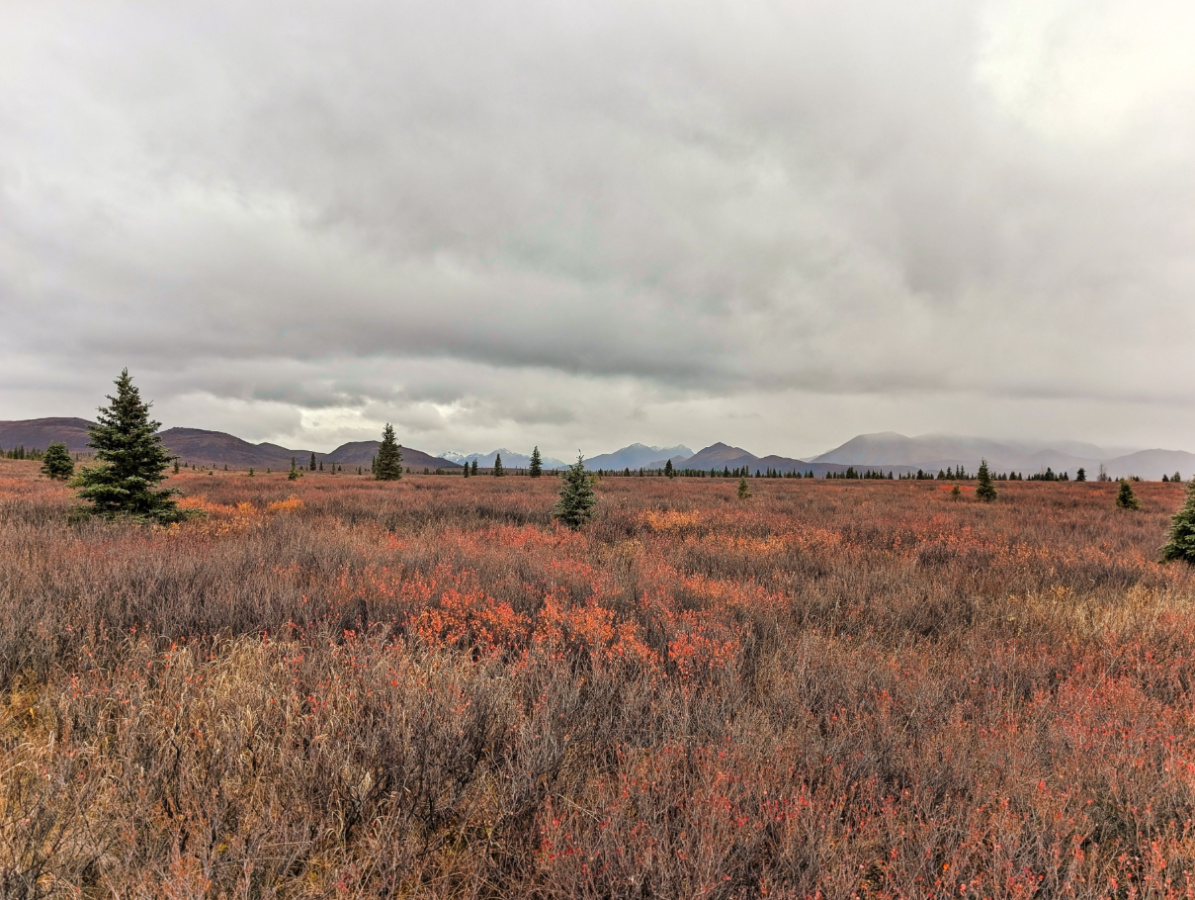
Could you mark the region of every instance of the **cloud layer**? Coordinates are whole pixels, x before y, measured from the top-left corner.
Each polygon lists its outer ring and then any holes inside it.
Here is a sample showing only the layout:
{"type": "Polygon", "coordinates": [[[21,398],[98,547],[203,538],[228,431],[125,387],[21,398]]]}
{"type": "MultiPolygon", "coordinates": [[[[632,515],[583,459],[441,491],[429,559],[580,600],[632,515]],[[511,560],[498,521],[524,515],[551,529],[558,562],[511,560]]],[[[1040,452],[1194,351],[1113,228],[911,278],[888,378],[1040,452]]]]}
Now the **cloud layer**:
{"type": "Polygon", "coordinates": [[[814,452],[862,430],[944,430],[1195,446],[1190,385],[1194,382],[1195,146],[1195,12],[1180,4],[846,0],[784,3],[446,3],[427,4],[34,4],[8,11],[0,42],[0,288],[1,418],[90,412],[119,368],[128,365],[167,423],[229,429],[249,438],[341,442],[395,421],[408,445],[469,450],[536,442],[558,457],[624,443],[729,440],[759,452],[814,452]]]}

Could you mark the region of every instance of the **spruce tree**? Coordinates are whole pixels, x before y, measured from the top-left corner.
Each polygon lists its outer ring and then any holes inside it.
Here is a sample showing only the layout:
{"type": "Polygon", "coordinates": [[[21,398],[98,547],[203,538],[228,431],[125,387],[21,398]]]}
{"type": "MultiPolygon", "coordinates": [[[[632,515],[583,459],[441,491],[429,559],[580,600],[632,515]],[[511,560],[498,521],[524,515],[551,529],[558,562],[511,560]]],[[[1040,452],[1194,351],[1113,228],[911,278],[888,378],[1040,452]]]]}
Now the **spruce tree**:
{"type": "Polygon", "coordinates": [[[737,489],[737,495],[739,499],[748,499],[752,497],[752,493],[746,477],[744,476],[740,478],[740,479],[737,489]]]}
{"type": "Polygon", "coordinates": [[[675,477],[675,468],[672,463],[671,459],[666,460],[663,472],[665,476],[671,478],[675,477]]]}
{"type": "Polygon", "coordinates": [[[466,478],[470,477],[470,466],[467,460],[462,467],[463,469],[464,477],[466,478]]]}
{"type": "Polygon", "coordinates": [[[309,470],[314,472],[317,468],[317,463],[316,456],[314,452],[312,452],[310,457],[309,470]]]}
{"type": "Polygon", "coordinates": [[[500,454],[496,454],[492,472],[493,476],[497,477],[501,477],[505,475],[505,471],[500,454]]]}
{"type": "Polygon", "coordinates": [[[542,477],[542,460],[538,446],[535,446],[531,455],[528,470],[528,476],[535,478],[542,477]]]}
{"type": "Polygon", "coordinates": [[[65,443],[51,443],[44,454],[41,471],[52,480],[68,480],[74,475],[74,463],[65,443]]]}
{"type": "Polygon", "coordinates": [[[302,474],[298,471],[296,458],[292,457],[290,468],[288,475],[288,480],[296,480],[300,478],[302,474]]]}
{"type": "Polygon", "coordinates": [[[578,529],[593,517],[597,500],[592,487],[592,481],[585,468],[583,457],[579,452],[576,463],[569,467],[565,472],[559,500],[553,512],[554,517],[573,529],[578,529]]]}
{"type": "Polygon", "coordinates": [[[382,440],[379,446],[375,466],[375,476],[376,480],[392,481],[401,479],[403,473],[401,448],[397,444],[393,427],[388,422],[384,428],[382,440]]]}
{"type": "Polygon", "coordinates": [[[1161,550],[1163,561],[1176,560],[1183,560],[1189,564],[1195,565],[1195,477],[1188,486],[1186,504],[1173,516],[1169,541],[1161,550]]]}
{"type": "Polygon", "coordinates": [[[976,490],[976,497],[982,501],[987,502],[993,502],[997,497],[997,492],[992,482],[986,459],[980,461],[982,462],[977,473],[978,483],[976,490]]]}
{"type": "Polygon", "coordinates": [[[1121,509],[1136,510],[1140,508],[1139,502],[1136,497],[1128,480],[1123,478],[1120,482],[1119,491],[1116,500],[1116,506],[1121,509]]]}
{"type": "Polygon", "coordinates": [[[149,418],[149,403],[143,402],[126,368],[116,380],[117,395],[108,397],[112,405],[99,408],[98,423],[89,427],[89,444],[101,464],[83,469],[74,483],[82,499],[90,502],[95,513],[111,517],[125,515],[163,522],[178,521],[182,516],[173,498],[176,490],[154,490],[166,477],[165,472],[175,458],[163,445],[157,431],[161,424],[149,418]]]}
{"type": "Polygon", "coordinates": [[[1081,467],[1077,470],[1075,481],[1081,483],[1087,481],[1086,472],[1085,468],[1081,467]]]}
{"type": "Polygon", "coordinates": [[[478,463],[477,459],[473,459],[471,463],[471,476],[477,476],[479,472],[478,463]]]}

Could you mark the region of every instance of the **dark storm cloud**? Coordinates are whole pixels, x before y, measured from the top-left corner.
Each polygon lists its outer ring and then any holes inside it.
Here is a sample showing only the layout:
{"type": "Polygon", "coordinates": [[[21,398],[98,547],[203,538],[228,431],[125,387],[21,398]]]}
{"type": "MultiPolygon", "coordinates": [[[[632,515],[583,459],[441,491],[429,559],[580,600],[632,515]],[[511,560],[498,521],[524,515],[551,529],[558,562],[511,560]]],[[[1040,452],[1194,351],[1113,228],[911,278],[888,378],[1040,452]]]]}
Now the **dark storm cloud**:
{"type": "MultiPolygon", "coordinates": [[[[503,4],[61,4],[18,7],[0,41],[0,351],[32,368],[5,381],[27,415],[47,397],[92,396],[95,374],[138,365],[181,410],[219,417],[219,400],[299,433],[366,434],[389,415],[443,441],[490,439],[526,425],[552,429],[568,447],[581,410],[609,434],[675,418],[662,407],[701,399],[734,401],[687,413],[697,431],[713,429],[736,405],[747,420],[784,396],[885,397],[915,419],[931,407],[950,417],[963,397],[1183,404],[1172,384],[1191,382],[1193,171],[1195,74],[1184,60],[1193,17],[1180,5],[1145,14],[1130,4],[913,2],[503,4]]],[[[810,433],[773,420],[770,428],[787,441],[810,433]]]]}

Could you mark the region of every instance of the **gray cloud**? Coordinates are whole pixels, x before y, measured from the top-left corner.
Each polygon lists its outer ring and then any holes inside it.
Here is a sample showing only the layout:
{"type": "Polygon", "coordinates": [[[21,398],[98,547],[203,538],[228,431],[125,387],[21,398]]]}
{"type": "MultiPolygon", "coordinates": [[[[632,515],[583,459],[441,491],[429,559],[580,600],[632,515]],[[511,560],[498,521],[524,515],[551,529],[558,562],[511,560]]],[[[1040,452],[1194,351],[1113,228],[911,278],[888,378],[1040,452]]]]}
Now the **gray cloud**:
{"type": "Polygon", "coordinates": [[[1184,385],[1192,384],[1194,190],[1195,72],[1188,60],[1195,15],[1177,2],[1143,12],[1126,2],[930,0],[749,5],[724,3],[359,3],[337,9],[279,4],[48,4],[21,8],[0,36],[0,349],[8,360],[0,418],[92,409],[114,371],[127,364],[157,388],[158,416],[265,437],[333,441],[370,434],[392,417],[419,439],[480,450],[546,431],[545,449],[560,456],[581,439],[604,451],[619,440],[764,442],[780,453],[882,427],[992,430],[968,404],[998,403],[1003,430],[1030,436],[1046,421],[1066,421],[1076,437],[1195,445],[1184,385]],[[819,423],[792,413],[792,404],[818,409],[819,423]],[[743,436],[718,430],[732,413],[743,436]],[[1100,430],[1119,417],[1124,435],[1100,430]]]}

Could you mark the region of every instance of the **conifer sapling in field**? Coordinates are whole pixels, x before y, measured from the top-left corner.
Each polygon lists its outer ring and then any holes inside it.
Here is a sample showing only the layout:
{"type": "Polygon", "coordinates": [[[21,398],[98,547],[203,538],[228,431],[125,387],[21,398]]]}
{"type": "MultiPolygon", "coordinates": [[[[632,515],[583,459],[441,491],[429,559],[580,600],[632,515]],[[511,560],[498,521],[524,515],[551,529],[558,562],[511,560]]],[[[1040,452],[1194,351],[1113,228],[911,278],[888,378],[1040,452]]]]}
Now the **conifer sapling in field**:
{"type": "Polygon", "coordinates": [[[492,472],[495,477],[501,477],[505,475],[505,470],[500,454],[496,454],[492,472]]]}
{"type": "Polygon", "coordinates": [[[1121,479],[1118,494],[1116,500],[1116,507],[1129,510],[1138,510],[1140,505],[1132,489],[1131,485],[1127,479],[1121,479]]]}
{"type": "Polygon", "coordinates": [[[538,446],[535,446],[531,455],[527,473],[531,477],[541,477],[542,473],[542,458],[538,446]]]}
{"type": "Polygon", "coordinates": [[[74,463],[65,443],[52,443],[46,450],[40,471],[52,480],[68,480],[74,475],[74,463]]]}
{"type": "Polygon", "coordinates": [[[1181,560],[1195,566],[1195,478],[1192,478],[1187,489],[1187,498],[1183,507],[1173,516],[1169,541],[1161,550],[1163,561],[1181,560]]]}
{"type": "Polygon", "coordinates": [[[374,468],[374,473],[377,480],[391,481],[401,479],[403,472],[401,448],[397,444],[393,427],[388,422],[384,429],[374,468]]]}
{"type": "Polygon", "coordinates": [[[300,478],[301,474],[297,468],[296,459],[292,457],[290,469],[288,475],[288,480],[296,480],[300,478]]]}
{"type": "Polygon", "coordinates": [[[565,471],[559,499],[553,513],[554,517],[573,529],[578,529],[593,517],[597,500],[592,487],[592,481],[584,465],[583,457],[579,452],[577,461],[565,471]]]}
{"type": "Polygon", "coordinates": [[[748,482],[746,477],[742,475],[738,484],[737,491],[737,495],[739,499],[748,499],[753,496],[748,482]]]}
{"type": "Polygon", "coordinates": [[[89,426],[90,443],[100,464],[83,469],[74,482],[82,499],[90,502],[95,513],[111,517],[126,515],[163,522],[178,521],[182,516],[173,497],[177,492],[170,489],[154,490],[166,477],[165,472],[175,458],[163,445],[157,431],[161,424],[149,418],[149,403],[143,403],[126,367],[116,380],[117,392],[115,396],[109,395],[110,407],[100,407],[97,424],[89,426]]]}
{"type": "Polygon", "coordinates": [[[982,460],[977,474],[978,484],[976,490],[976,497],[985,502],[993,502],[997,497],[997,492],[992,481],[986,460],[982,460]]]}

